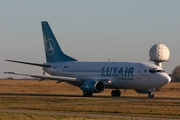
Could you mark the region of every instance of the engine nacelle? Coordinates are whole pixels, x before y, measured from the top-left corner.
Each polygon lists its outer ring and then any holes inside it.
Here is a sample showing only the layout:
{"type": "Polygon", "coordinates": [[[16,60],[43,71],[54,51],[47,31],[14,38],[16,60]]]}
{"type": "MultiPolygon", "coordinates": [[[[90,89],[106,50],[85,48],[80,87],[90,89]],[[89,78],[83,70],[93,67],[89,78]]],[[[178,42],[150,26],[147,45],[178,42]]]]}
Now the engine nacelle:
{"type": "Polygon", "coordinates": [[[89,80],[87,81],[86,81],[82,84],[80,88],[85,92],[92,93],[99,93],[104,91],[105,86],[103,82],[94,80],[89,80]]]}

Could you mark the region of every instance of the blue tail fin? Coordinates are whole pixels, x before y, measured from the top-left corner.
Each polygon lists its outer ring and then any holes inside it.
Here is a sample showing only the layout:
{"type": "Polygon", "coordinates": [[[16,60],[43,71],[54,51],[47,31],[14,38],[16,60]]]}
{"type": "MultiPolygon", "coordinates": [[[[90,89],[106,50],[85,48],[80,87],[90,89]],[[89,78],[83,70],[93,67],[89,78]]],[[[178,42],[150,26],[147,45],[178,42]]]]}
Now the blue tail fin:
{"type": "Polygon", "coordinates": [[[64,54],[59,45],[49,25],[47,21],[43,21],[41,22],[43,35],[44,43],[46,57],[46,61],[49,62],[56,62],[71,61],[77,61],[77,60],[65,54],[64,54]]]}

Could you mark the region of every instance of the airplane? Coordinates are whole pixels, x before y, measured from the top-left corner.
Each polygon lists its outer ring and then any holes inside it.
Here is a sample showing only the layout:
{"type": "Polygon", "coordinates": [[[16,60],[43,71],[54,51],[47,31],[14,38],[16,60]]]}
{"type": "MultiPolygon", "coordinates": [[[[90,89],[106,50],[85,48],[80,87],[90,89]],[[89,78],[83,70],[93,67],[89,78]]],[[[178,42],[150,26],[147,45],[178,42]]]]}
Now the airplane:
{"type": "Polygon", "coordinates": [[[46,57],[46,63],[41,64],[37,63],[26,62],[6,59],[5,61],[31,65],[42,67],[44,71],[51,75],[42,75],[32,74],[13,72],[4,72],[4,74],[9,74],[29,76],[37,78],[40,78],[40,80],[44,80],[48,79],[53,80],[57,80],[57,83],[65,82],[72,85],[79,87],[83,92],[83,96],[87,97],[91,97],[95,93],[100,93],[104,91],[104,89],[113,89],[111,93],[111,97],[120,97],[122,92],[118,89],[134,89],[136,92],[148,94],[148,98],[153,98],[156,91],[171,81],[171,79],[167,73],[160,67],[156,66],[155,64],[136,62],[113,62],[109,61],[105,62],[97,62],[79,61],[72,57],[65,54],[61,49],[49,25],[47,21],[41,21],[42,28],[42,32],[43,36],[45,53],[46,57]]]}

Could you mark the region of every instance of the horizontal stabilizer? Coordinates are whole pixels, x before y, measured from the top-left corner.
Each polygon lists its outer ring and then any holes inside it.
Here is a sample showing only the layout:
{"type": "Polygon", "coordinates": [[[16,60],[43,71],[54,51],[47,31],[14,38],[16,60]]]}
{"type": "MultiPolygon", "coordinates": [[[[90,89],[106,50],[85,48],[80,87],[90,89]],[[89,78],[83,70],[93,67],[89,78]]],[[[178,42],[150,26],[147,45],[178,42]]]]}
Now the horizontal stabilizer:
{"type": "Polygon", "coordinates": [[[10,60],[6,59],[5,61],[13,62],[18,63],[31,65],[43,67],[52,67],[49,65],[43,64],[33,63],[20,61],[10,60]]]}

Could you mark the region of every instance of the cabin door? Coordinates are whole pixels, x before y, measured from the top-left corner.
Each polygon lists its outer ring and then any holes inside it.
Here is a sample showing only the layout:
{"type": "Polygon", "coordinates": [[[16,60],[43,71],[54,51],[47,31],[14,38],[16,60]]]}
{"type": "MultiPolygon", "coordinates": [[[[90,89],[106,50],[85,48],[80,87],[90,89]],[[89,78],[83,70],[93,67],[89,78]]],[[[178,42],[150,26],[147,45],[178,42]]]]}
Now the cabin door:
{"type": "Polygon", "coordinates": [[[143,67],[144,66],[140,66],[138,69],[137,74],[137,79],[142,79],[143,67]]]}

